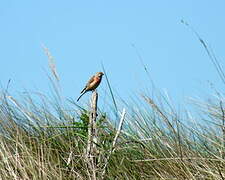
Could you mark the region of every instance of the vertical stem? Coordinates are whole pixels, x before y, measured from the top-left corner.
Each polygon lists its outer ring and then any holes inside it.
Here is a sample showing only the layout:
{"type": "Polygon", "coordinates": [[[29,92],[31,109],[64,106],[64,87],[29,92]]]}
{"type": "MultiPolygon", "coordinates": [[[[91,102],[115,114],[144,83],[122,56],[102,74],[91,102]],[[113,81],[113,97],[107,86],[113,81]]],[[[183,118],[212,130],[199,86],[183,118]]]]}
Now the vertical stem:
{"type": "Polygon", "coordinates": [[[89,178],[91,180],[97,180],[97,162],[96,158],[97,148],[96,146],[97,142],[97,125],[96,121],[97,117],[97,105],[98,95],[96,90],[94,91],[93,91],[91,99],[91,109],[89,117],[88,134],[88,139],[86,153],[86,158],[88,166],[88,170],[89,178]]]}
{"type": "Polygon", "coordinates": [[[92,95],[92,115],[93,131],[93,135],[92,133],[93,139],[93,152],[96,153],[97,151],[97,146],[96,146],[98,142],[98,138],[97,134],[98,136],[97,129],[97,107],[98,95],[97,91],[94,91],[92,95]]]}

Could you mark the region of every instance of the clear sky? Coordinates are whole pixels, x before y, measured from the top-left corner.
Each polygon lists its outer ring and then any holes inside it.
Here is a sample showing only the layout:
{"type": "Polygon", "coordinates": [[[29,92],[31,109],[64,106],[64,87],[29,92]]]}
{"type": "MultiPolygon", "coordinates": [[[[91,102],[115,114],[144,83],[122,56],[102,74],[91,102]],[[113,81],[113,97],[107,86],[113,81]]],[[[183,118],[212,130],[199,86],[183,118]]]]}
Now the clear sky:
{"type": "MultiPolygon", "coordinates": [[[[141,92],[151,88],[149,80],[132,44],[136,46],[158,89],[167,91],[176,101],[210,92],[209,82],[213,83],[219,89],[223,89],[223,85],[205,51],[193,32],[181,23],[181,18],[193,26],[203,39],[207,41],[214,50],[221,64],[224,65],[225,52],[224,48],[225,36],[225,0],[210,1],[204,0],[191,0],[185,1],[175,0],[169,1],[163,0],[153,1],[147,0],[139,1],[123,0],[105,1],[101,0],[89,1],[67,0],[63,1],[51,0],[19,0],[1,1],[0,12],[0,85],[6,88],[7,82],[11,78],[10,90],[13,93],[22,92],[24,88],[33,91],[47,92],[49,88],[49,83],[46,73],[48,69],[48,61],[41,45],[43,44],[48,48],[55,59],[62,89],[65,96],[71,98],[77,98],[81,90],[91,75],[98,71],[102,71],[101,62],[104,65],[113,88],[122,98],[127,99],[134,94],[138,95],[141,92]]],[[[105,79],[99,91],[108,91],[105,79]]],[[[88,100],[85,96],[82,101],[88,100]]]]}

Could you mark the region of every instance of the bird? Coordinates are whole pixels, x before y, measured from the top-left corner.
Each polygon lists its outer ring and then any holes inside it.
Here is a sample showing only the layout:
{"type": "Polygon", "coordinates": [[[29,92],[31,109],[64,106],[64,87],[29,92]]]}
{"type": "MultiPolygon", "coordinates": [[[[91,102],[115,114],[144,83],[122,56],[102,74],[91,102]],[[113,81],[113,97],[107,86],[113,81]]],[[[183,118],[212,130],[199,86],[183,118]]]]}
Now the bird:
{"type": "Polygon", "coordinates": [[[82,90],[80,94],[82,94],[78,97],[77,102],[79,101],[79,100],[86,92],[95,90],[99,85],[101,83],[102,77],[104,74],[103,72],[97,72],[94,76],[93,75],[87,83],[83,90],[82,90]]]}

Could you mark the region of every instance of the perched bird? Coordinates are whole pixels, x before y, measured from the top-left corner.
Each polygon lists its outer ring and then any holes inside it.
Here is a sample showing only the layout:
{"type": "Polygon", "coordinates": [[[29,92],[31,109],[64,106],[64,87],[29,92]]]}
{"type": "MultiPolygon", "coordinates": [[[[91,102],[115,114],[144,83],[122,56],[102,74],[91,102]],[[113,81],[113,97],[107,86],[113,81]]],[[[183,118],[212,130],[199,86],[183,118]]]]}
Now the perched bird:
{"type": "Polygon", "coordinates": [[[84,88],[81,92],[81,94],[77,100],[78,102],[79,100],[86,92],[95,90],[99,85],[101,82],[102,76],[105,74],[102,72],[98,72],[93,76],[92,76],[90,80],[89,80],[84,88]]]}

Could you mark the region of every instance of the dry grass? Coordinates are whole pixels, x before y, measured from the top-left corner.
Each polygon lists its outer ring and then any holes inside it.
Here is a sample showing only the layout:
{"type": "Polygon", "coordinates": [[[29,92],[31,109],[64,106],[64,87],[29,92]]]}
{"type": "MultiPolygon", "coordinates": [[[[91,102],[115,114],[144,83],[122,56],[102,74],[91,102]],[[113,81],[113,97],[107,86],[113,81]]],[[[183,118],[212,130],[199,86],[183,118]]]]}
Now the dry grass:
{"type": "MultiPolygon", "coordinates": [[[[116,133],[116,127],[112,127],[110,124],[111,119],[100,113],[98,117],[99,138],[98,149],[98,173],[99,177],[104,169],[105,179],[225,179],[225,160],[223,157],[224,148],[223,144],[222,117],[223,112],[220,105],[201,104],[204,110],[204,116],[207,112],[213,123],[204,124],[203,120],[199,119],[201,123],[194,123],[190,116],[181,119],[173,108],[173,112],[162,108],[149,97],[145,96],[142,100],[146,102],[146,107],[141,109],[137,108],[127,115],[123,127],[117,140],[117,144],[113,143],[116,133]]],[[[85,149],[87,145],[88,112],[77,107],[76,110],[70,101],[71,111],[63,108],[69,106],[65,104],[61,107],[46,99],[41,102],[37,103],[29,96],[19,102],[10,96],[6,92],[2,92],[0,110],[1,139],[0,142],[0,179],[88,179],[87,171],[88,171],[84,156],[85,149]],[[50,111],[44,107],[49,107],[50,111]]]]}

